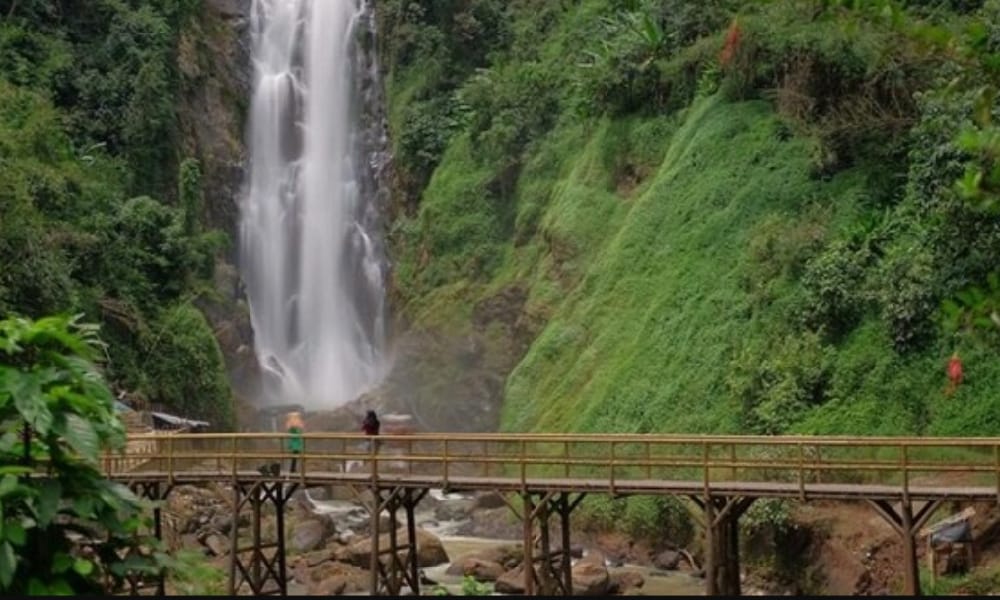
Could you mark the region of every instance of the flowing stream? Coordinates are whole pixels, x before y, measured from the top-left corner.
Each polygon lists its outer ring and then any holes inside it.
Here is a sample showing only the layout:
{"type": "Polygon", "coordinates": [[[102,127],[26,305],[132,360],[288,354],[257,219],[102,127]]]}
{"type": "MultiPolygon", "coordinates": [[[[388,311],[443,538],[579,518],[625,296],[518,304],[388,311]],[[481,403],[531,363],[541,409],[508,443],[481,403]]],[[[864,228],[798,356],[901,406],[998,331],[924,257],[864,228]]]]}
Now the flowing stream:
{"type": "Polygon", "coordinates": [[[253,0],[251,16],[255,84],[249,109],[248,138],[250,161],[241,207],[240,262],[250,306],[258,361],[264,374],[261,403],[299,403],[310,409],[332,409],[354,399],[381,378],[384,369],[383,348],[385,335],[384,260],[378,229],[379,170],[385,144],[383,123],[370,116],[373,85],[377,72],[372,54],[373,19],[370,0],[253,0]]]}

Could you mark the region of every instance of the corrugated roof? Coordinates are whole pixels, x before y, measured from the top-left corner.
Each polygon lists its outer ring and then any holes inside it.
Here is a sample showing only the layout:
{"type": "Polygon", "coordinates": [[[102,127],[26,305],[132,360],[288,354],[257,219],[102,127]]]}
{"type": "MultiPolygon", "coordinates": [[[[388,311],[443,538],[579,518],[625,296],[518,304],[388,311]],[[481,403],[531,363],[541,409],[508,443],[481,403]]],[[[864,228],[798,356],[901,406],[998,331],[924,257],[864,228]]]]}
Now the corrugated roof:
{"type": "Polygon", "coordinates": [[[181,417],[160,412],[150,412],[154,419],[162,421],[170,425],[178,427],[208,427],[210,423],[203,421],[188,419],[181,417]]]}

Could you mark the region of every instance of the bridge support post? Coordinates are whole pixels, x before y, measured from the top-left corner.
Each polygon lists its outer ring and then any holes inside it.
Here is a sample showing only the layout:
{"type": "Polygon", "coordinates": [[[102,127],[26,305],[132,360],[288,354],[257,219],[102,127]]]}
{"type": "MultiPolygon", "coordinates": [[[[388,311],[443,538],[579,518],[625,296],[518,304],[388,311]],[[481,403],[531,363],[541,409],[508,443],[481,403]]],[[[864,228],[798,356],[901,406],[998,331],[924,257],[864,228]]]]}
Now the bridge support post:
{"type": "Polygon", "coordinates": [[[287,595],[287,572],[285,555],[284,512],[287,501],[298,484],[280,481],[233,481],[233,521],[231,531],[230,558],[230,571],[228,589],[229,595],[237,595],[243,584],[248,584],[252,595],[287,595]],[[264,542],[262,527],[263,508],[269,503],[273,504],[275,511],[275,542],[264,542]],[[248,503],[251,507],[251,546],[240,548],[240,513],[248,503]],[[269,556],[266,550],[274,550],[269,556]]]}
{"type": "Polygon", "coordinates": [[[706,595],[739,596],[741,593],[738,521],[755,499],[750,497],[700,496],[690,496],[691,500],[702,510],[700,521],[705,533],[704,563],[706,595]]]}
{"type": "Polygon", "coordinates": [[[919,532],[926,524],[929,519],[945,500],[937,499],[928,501],[918,510],[914,513],[912,503],[908,497],[904,497],[899,503],[898,511],[889,500],[867,500],[877,513],[885,519],[901,538],[903,570],[903,594],[917,596],[921,595],[918,566],[916,552],[916,538],[919,532]]]}
{"type": "MultiPolygon", "coordinates": [[[[152,513],[153,519],[153,533],[157,540],[163,541],[162,528],[162,509],[160,505],[168,496],[173,487],[169,481],[152,480],[146,481],[139,480],[130,482],[128,486],[131,491],[139,497],[155,502],[152,513]]],[[[131,574],[126,577],[127,584],[130,595],[141,595],[140,590],[149,585],[155,585],[157,596],[165,596],[165,576],[161,573],[154,577],[144,576],[140,574],[131,574]]]]}
{"type": "Polygon", "coordinates": [[[414,595],[419,595],[420,585],[419,576],[418,545],[414,515],[416,507],[425,496],[428,490],[418,490],[398,487],[388,491],[388,495],[383,498],[383,490],[373,487],[372,502],[368,507],[371,517],[371,531],[372,537],[370,567],[371,571],[371,584],[370,591],[372,595],[400,596],[404,585],[408,586],[414,595]],[[380,549],[381,542],[380,523],[382,511],[387,511],[389,518],[389,548],[380,549]],[[398,534],[401,525],[397,514],[401,507],[405,511],[406,525],[406,540],[403,545],[399,545],[398,534]]]}
{"type": "Polygon", "coordinates": [[[517,506],[508,501],[508,506],[523,523],[523,562],[525,595],[572,595],[573,589],[570,548],[570,516],[587,494],[583,493],[576,494],[553,492],[544,493],[532,492],[521,492],[522,506],[517,506]],[[557,553],[552,551],[549,522],[553,514],[559,515],[560,523],[561,547],[557,553]]]}

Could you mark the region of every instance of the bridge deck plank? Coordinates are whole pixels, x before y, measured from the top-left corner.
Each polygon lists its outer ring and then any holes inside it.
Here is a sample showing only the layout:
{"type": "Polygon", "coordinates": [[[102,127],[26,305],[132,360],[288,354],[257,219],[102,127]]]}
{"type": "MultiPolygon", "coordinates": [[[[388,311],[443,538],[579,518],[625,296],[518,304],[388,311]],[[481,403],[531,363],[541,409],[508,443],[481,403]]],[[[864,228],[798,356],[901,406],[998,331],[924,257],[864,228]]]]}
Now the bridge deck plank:
{"type": "MultiPolygon", "coordinates": [[[[613,486],[609,480],[577,478],[528,478],[522,482],[520,478],[501,477],[450,476],[447,481],[439,475],[385,473],[377,476],[380,487],[445,488],[451,491],[521,491],[613,492],[619,495],[703,495],[705,490],[705,482],[688,480],[631,479],[616,481],[613,486]]],[[[896,485],[837,483],[805,483],[804,492],[810,499],[851,499],[898,500],[902,494],[902,486],[896,485]]],[[[236,472],[235,477],[240,481],[285,481],[313,486],[340,484],[368,485],[373,481],[370,473],[309,472],[304,477],[297,474],[276,477],[249,470],[236,472]]],[[[765,497],[800,497],[800,485],[794,482],[711,481],[710,490],[714,495],[765,497]]],[[[952,487],[910,486],[909,493],[912,500],[927,500],[944,498],[973,500],[997,498],[997,488],[972,486],[952,487]]],[[[233,480],[232,470],[173,472],[173,483],[178,484],[233,480]]],[[[170,476],[167,472],[133,471],[114,475],[114,479],[121,481],[167,481],[170,476]]]]}

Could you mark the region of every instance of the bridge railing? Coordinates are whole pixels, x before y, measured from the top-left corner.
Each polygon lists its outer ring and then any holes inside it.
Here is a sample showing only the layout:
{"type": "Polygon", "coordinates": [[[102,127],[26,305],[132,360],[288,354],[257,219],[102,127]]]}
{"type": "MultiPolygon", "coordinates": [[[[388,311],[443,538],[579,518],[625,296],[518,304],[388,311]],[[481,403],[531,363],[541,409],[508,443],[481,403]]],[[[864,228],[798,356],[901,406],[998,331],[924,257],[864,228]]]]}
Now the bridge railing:
{"type": "Polygon", "coordinates": [[[432,434],[378,435],[376,449],[369,448],[369,437],[352,433],[312,433],[304,435],[304,452],[296,456],[287,450],[288,435],[269,433],[237,434],[141,434],[128,437],[133,448],[142,448],[139,461],[134,457],[107,457],[104,468],[110,476],[121,476],[127,473],[155,472],[174,477],[184,473],[199,472],[233,475],[279,465],[281,474],[287,474],[294,455],[297,463],[294,476],[305,479],[314,474],[353,473],[410,475],[437,479],[445,486],[451,478],[490,477],[527,483],[531,479],[584,479],[601,482],[613,493],[621,482],[662,481],[702,481],[707,487],[727,481],[774,481],[798,484],[804,492],[806,485],[821,483],[878,483],[903,487],[994,486],[1000,496],[1000,438],[803,437],[789,436],[716,436],[597,434],[432,434]]]}

